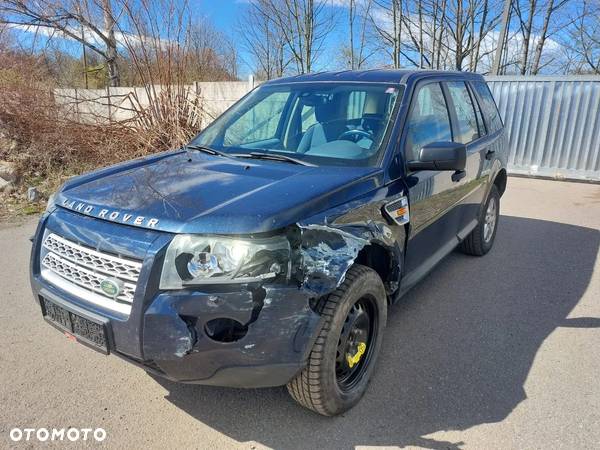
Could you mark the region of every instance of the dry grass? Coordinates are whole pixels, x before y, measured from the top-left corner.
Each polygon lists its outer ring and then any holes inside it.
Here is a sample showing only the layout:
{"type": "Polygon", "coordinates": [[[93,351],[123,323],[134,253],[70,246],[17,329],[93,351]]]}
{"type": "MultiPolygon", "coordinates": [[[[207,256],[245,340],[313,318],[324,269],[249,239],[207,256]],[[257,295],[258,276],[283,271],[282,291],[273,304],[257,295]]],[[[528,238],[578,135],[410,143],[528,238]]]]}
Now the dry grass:
{"type": "Polygon", "coordinates": [[[91,124],[79,123],[69,118],[69,113],[57,105],[48,89],[29,86],[0,86],[0,130],[18,145],[14,148],[0,148],[0,160],[6,160],[15,164],[21,177],[16,191],[4,197],[0,205],[0,217],[37,213],[43,206],[43,201],[33,204],[26,201],[27,186],[37,186],[44,199],[69,177],[100,167],[180,146],[198,132],[201,123],[202,111],[200,100],[183,89],[173,88],[162,91],[152,98],[149,106],[144,108],[138,105],[135,118],[124,122],[91,124]]]}

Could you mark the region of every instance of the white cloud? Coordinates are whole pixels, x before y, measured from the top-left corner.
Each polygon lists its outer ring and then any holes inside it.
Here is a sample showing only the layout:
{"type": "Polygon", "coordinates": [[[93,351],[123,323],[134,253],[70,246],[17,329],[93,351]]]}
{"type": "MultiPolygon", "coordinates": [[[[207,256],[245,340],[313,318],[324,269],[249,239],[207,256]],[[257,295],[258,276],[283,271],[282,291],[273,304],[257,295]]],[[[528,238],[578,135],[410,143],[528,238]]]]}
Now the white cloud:
{"type": "MultiPolygon", "coordinates": [[[[58,38],[72,41],[76,40],[66,33],[47,26],[35,25],[10,25],[10,28],[19,30],[28,33],[41,35],[47,37],[58,38]]],[[[118,46],[130,46],[151,45],[157,42],[155,39],[150,37],[115,31],[115,38],[118,46]]],[[[72,27],[68,27],[67,31],[72,34],[78,36],[83,36],[85,41],[99,47],[103,47],[104,43],[97,34],[90,29],[85,27],[81,28],[72,27]]],[[[168,44],[168,40],[159,39],[159,44],[168,44]]],[[[106,30],[101,29],[102,34],[106,32],[106,30]]]]}

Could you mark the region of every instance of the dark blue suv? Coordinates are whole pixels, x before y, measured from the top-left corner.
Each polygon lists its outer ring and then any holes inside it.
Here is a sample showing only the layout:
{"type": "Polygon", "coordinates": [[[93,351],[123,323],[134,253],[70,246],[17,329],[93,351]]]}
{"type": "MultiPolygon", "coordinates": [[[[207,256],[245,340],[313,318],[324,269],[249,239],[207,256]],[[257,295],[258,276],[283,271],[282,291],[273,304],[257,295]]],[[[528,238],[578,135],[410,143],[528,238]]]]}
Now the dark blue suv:
{"type": "Polygon", "coordinates": [[[36,231],[31,258],[31,283],[45,319],[69,337],[102,352],[115,354],[155,374],[181,382],[241,387],[288,386],[289,392],[301,404],[323,415],[336,415],[355,405],[364,393],[381,347],[388,308],[457,246],[468,254],[483,256],[493,245],[499,214],[499,202],[506,185],[506,139],[497,107],[483,78],[477,74],[419,71],[369,70],[305,75],[266,82],[243,98],[183,148],[107,168],[69,180],[50,201],[36,231]]]}

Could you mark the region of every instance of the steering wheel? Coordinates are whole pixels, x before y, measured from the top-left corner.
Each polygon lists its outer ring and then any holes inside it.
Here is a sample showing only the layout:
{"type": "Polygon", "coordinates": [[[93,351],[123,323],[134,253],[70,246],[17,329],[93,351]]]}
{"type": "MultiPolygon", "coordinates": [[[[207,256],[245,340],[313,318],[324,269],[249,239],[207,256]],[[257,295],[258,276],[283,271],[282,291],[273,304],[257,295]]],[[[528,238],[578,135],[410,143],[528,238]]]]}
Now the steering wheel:
{"type": "Polygon", "coordinates": [[[353,142],[357,142],[360,138],[364,138],[372,140],[372,135],[368,132],[363,130],[357,129],[353,129],[344,132],[338,136],[337,140],[352,140],[353,142]],[[357,137],[353,139],[347,139],[352,136],[353,136],[357,137]]]}

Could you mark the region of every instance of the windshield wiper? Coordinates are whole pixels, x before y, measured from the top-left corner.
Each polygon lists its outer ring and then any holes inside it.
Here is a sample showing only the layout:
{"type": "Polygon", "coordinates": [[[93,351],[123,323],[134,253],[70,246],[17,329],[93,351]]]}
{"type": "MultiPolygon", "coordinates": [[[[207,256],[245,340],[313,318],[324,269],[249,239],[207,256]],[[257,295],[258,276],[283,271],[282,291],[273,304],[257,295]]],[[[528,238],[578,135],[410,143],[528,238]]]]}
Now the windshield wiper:
{"type": "Polygon", "coordinates": [[[189,144],[182,147],[186,150],[194,150],[209,154],[215,156],[219,156],[227,158],[231,158],[231,155],[229,155],[223,152],[217,150],[205,145],[193,144],[189,144]]]}
{"type": "Polygon", "coordinates": [[[231,154],[231,156],[242,158],[260,159],[267,160],[282,161],[305,166],[316,167],[316,165],[302,160],[287,156],[278,154],[267,153],[257,152],[249,152],[251,153],[235,154],[231,154]]]}

